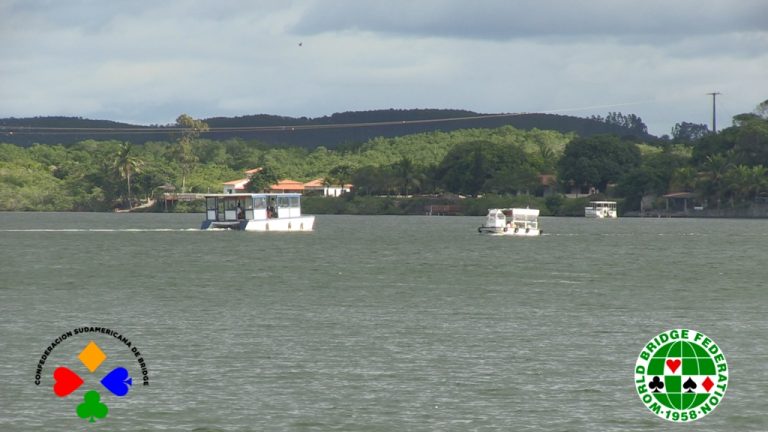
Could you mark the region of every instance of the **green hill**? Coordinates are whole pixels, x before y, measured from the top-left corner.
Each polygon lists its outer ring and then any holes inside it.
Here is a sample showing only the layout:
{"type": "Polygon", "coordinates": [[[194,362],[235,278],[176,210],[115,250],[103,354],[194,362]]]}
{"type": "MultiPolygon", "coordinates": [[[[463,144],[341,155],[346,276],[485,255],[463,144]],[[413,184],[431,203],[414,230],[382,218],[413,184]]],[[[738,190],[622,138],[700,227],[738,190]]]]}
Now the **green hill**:
{"type": "MultiPolygon", "coordinates": [[[[522,130],[540,129],[568,133],[572,132],[584,137],[608,133],[624,136],[633,135],[644,141],[652,141],[656,138],[644,132],[638,133],[628,128],[595,119],[551,114],[530,113],[514,114],[482,114],[463,110],[419,109],[401,110],[390,109],[382,110],[346,112],[315,118],[296,118],[261,114],[236,117],[218,117],[203,119],[212,129],[203,137],[216,140],[235,138],[260,141],[271,146],[294,146],[308,148],[323,146],[331,148],[361,144],[375,137],[393,137],[435,131],[448,132],[461,129],[496,128],[509,125],[522,130]]],[[[160,126],[141,126],[105,120],[94,120],[75,117],[0,118],[0,141],[27,147],[35,143],[46,144],[70,144],[89,139],[126,141],[139,144],[149,141],[172,141],[178,136],[172,125],[160,126]]]]}

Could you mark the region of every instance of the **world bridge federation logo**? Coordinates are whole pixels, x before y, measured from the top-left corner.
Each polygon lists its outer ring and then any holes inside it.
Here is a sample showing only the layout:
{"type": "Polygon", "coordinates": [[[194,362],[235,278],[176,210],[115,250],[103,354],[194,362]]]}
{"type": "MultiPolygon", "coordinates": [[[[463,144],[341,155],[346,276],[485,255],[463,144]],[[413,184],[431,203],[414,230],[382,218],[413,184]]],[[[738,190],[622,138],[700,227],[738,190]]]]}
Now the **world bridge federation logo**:
{"type": "Polygon", "coordinates": [[[635,385],[639,396],[646,407],[658,416],[673,422],[687,422],[699,419],[713,411],[723,398],[728,385],[728,369],[725,357],[717,344],[711,339],[699,332],[687,329],[674,329],[663,332],[649,341],[640,353],[635,366],[635,385]]]}
{"type": "MultiPolygon", "coordinates": [[[[57,366],[52,373],[52,391],[58,397],[64,399],[74,399],[79,402],[74,410],[78,417],[91,422],[106,418],[110,412],[107,399],[113,396],[120,398],[127,396],[133,387],[133,380],[128,369],[119,363],[105,368],[104,364],[108,357],[97,343],[91,339],[81,350],[77,356],[79,363],[57,366]],[[78,393],[82,386],[85,393],[78,393]]],[[[46,362],[56,347],[63,342],[80,334],[93,332],[110,336],[129,348],[139,365],[136,372],[141,374],[140,380],[144,386],[150,385],[146,363],[138,348],[133,345],[131,341],[119,333],[103,327],[81,327],[64,333],[53,341],[43,353],[37,366],[34,383],[39,386],[46,375],[43,371],[46,362]]],[[[111,339],[107,339],[103,344],[109,344],[111,339]]]]}

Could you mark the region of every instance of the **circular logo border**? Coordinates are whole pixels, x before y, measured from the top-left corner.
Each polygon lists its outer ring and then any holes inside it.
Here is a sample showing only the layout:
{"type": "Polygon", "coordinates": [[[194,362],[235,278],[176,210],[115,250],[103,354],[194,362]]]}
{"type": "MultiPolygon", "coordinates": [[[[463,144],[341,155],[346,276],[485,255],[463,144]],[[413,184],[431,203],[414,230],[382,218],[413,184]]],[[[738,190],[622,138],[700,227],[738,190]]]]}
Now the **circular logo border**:
{"type": "MultiPolygon", "coordinates": [[[[634,385],[641,400],[648,409],[659,417],[672,422],[690,422],[700,419],[709,414],[719,405],[725,394],[728,384],[728,369],[725,356],[716,343],[700,331],[679,328],[665,331],[655,336],[643,347],[636,361],[634,372],[634,385]],[[697,345],[705,351],[715,366],[715,373],[708,375],[715,380],[707,392],[711,395],[695,406],[680,410],[668,407],[660,403],[653,394],[649,384],[648,379],[657,374],[648,374],[650,362],[659,349],[670,344],[681,341],[697,345]]],[[[683,357],[680,363],[673,361],[667,365],[674,374],[680,366],[680,375],[682,376],[682,363],[683,357]],[[673,372],[670,367],[676,368],[673,372]]]]}

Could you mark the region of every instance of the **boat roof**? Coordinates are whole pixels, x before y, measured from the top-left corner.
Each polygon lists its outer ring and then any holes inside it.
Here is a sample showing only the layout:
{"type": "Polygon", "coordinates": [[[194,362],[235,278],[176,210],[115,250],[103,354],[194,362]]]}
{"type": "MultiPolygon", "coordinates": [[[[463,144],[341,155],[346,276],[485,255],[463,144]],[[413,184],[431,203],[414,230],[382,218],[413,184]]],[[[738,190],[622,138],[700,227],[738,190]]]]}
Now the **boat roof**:
{"type": "Polygon", "coordinates": [[[534,209],[512,208],[512,212],[513,216],[538,216],[541,210],[535,209],[534,209]]]}
{"type": "Polygon", "coordinates": [[[615,204],[618,202],[614,201],[590,201],[591,204],[615,204]]]}
{"type": "Polygon", "coordinates": [[[272,197],[276,196],[295,197],[299,197],[303,195],[300,193],[219,193],[215,194],[204,194],[204,197],[215,197],[222,198],[231,197],[235,198],[250,197],[272,197]]]}
{"type": "Polygon", "coordinates": [[[540,209],[520,208],[502,208],[498,209],[489,209],[489,212],[498,211],[506,212],[510,212],[514,215],[527,215],[538,216],[540,212],[540,209]]]}

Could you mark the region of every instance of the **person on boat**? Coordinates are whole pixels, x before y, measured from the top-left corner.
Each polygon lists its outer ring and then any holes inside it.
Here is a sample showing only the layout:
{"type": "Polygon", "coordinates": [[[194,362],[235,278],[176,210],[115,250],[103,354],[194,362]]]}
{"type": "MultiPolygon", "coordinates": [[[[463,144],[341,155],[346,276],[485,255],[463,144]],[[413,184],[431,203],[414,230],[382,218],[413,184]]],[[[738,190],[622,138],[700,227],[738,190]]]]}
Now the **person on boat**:
{"type": "Polygon", "coordinates": [[[238,219],[244,219],[244,212],[239,202],[238,203],[236,209],[237,220],[238,219]]]}

